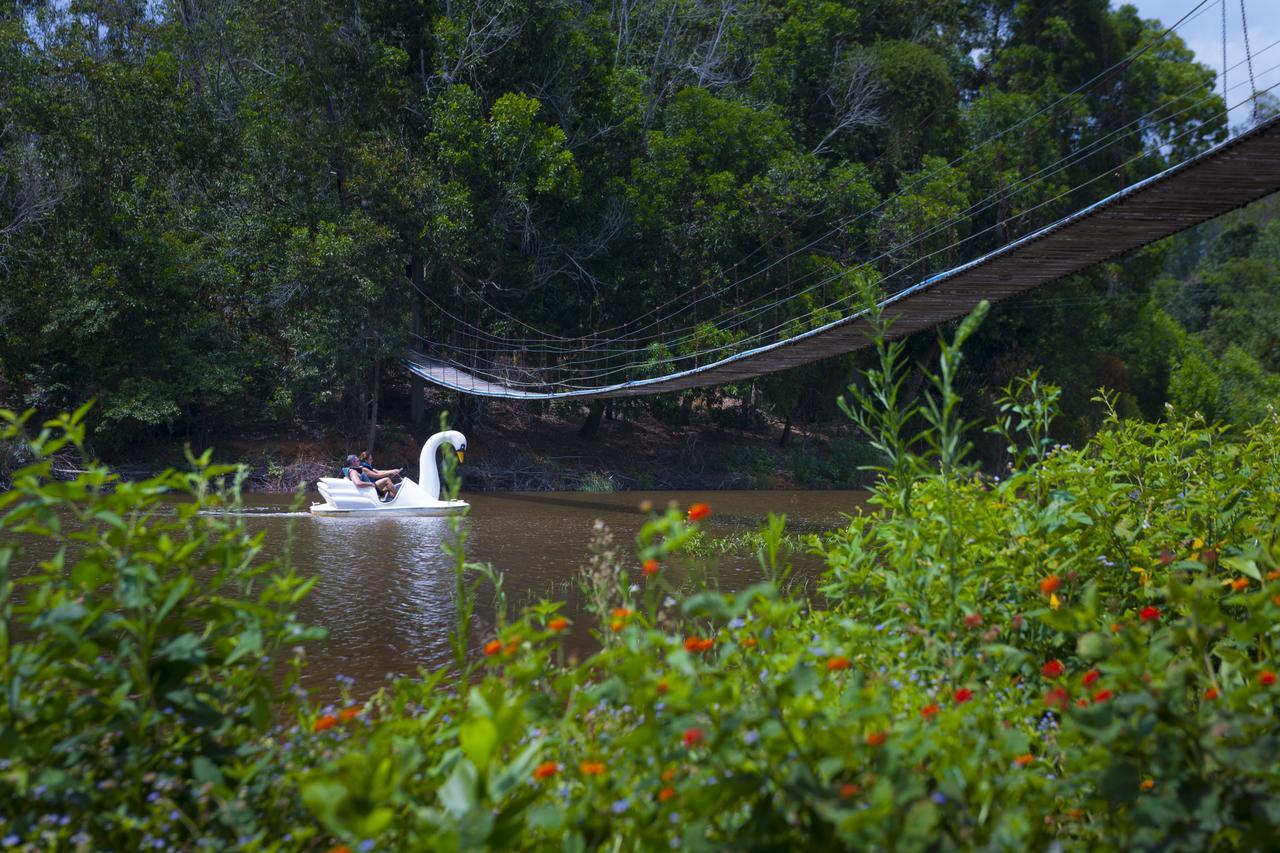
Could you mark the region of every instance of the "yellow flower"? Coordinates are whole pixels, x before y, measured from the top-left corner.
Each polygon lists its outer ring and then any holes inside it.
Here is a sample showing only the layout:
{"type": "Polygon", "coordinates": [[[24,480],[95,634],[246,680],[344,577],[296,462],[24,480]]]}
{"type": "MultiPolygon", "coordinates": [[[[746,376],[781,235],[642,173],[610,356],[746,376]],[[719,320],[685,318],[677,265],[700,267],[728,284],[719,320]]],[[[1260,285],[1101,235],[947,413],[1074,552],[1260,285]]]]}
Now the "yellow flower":
{"type": "Polygon", "coordinates": [[[1056,594],[1051,594],[1050,599],[1050,603],[1051,609],[1055,610],[1055,611],[1059,609],[1061,605],[1061,601],[1056,594]]]}

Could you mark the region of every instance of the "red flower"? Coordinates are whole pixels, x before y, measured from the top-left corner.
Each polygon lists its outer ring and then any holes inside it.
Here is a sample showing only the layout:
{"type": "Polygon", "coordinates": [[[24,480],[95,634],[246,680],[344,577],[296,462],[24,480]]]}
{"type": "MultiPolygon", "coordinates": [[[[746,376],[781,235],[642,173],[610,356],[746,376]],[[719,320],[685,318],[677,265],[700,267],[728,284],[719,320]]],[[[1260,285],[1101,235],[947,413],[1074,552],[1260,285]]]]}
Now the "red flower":
{"type": "Polygon", "coordinates": [[[1061,687],[1055,687],[1044,695],[1044,702],[1046,706],[1060,710],[1065,709],[1069,702],[1069,697],[1065,689],[1061,687]]]}
{"type": "Polygon", "coordinates": [[[1203,695],[1205,700],[1216,700],[1220,695],[1218,690],[1211,686],[1205,690],[1203,695]]]}
{"type": "Polygon", "coordinates": [[[1107,689],[1103,689],[1095,693],[1092,698],[1094,703],[1100,703],[1106,701],[1113,697],[1113,692],[1107,689]]]}
{"type": "Polygon", "coordinates": [[[1045,596],[1051,595],[1059,589],[1062,583],[1060,578],[1055,574],[1048,576],[1041,580],[1039,586],[1041,593],[1045,596]]]}
{"type": "Polygon", "coordinates": [[[1088,686],[1096,682],[1101,676],[1100,672],[1096,669],[1092,669],[1083,674],[1082,679],[1083,685],[1088,686]]]}
{"type": "Polygon", "coordinates": [[[558,617],[549,621],[547,624],[548,629],[554,632],[562,631],[568,627],[568,620],[562,617],[558,617]]]}
{"type": "Polygon", "coordinates": [[[1264,686],[1271,686],[1275,684],[1277,678],[1275,673],[1269,670],[1263,670],[1259,676],[1259,683],[1264,686]]]}
{"type": "Polygon", "coordinates": [[[1249,586],[1249,582],[1248,578],[1241,577],[1233,580],[1230,583],[1232,589],[1237,592],[1245,590],[1249,586]]]}
{"type": "Polygon", "coordinates": [[[334,727],[338,722],[338,718],[331,714],[325,714],[318,718],[313,725],[313,732],[318,733],[334,727]]]}
{"type": "Polygon", "coordinates": [[[658,573],[660,566],[659,561],[651,558],[644,561],[642,569],[645,576],[650,577],[658,573]]]}
{"type": "Polygon", "coordinates": [[[830,672],[845,670],[849,669],[850,665],[849,659],[844,656],[837,655],[829,658],[826,663],[826,669],[830,672]]]}
{"type": "Polygon", "coordinates": [[[350,848],[346,845],[337,845],[330,848],[326,853],[351,853],[350,848]]]}
{"type": "Polygon", "coordinates": [[[667,786],[660,790],[657,796],[659,802],[665,803],[671,799],[677,794],[673,787],[667,786]]]}
{"type": "Polygon", "coordinates": [[[1139,615],[1141,620],[1145,622],[1158,621],[1161,616],[1161,611],[1157,608],[1153,606],[1147,606],[1141,610],[1139,615]]]}
{"type": "Polygon", "coordinates": [[[534,770],[533,774],[536,779],[542,780],[547,779],[557,774],[560,768],[558,763],[554,761],[544,761],[534,770]]]}
{"type": "Polygon", "coordinates": [[[1064,674],[1065,668],[1061,661],[1057,659],[1052,659],[1044,664],[1042,668],[1042,674],[1045,678],[1052,679],[1056,679],[1064,674]]]}
{"type": "Polygon", "coordinates": [[[1075,705],[1078,707],[1087,707],[1089,703],[1086,698],[1081,698],[1076,700],[1075,705]]]}
{"type": "Polygon", "coordinates": [[[858,794],[860,789],[857,784],[850,782],[846,782],[839,787],[838,794],[841,799],[850,799],[858,794]]]}
{"type": "Polygon", "coordinates": [[[956,691],[954,695],[954,701],[958,704],[962,704],[970,701],[973,697],[973,691],[966,688],[961,688],[956,691]]]}
{"type": "Polygon", "coordinates": [[[694,727],[686,730],[682,737],[682,741],[685,747],[691,749],[704,741],[704,733],[702,729],[694,727]]]}
{"type": "Polygon", "coordinates": [[[964,621],[966,626],[970,628],[977,628],[983,625],[983,618],[980,613],[972,613],[967,615],[966,614],[964,621]]]}
{"type": "Polygon", "coordinates": [[[1159,556],[1160,565],[1169,565],[1174,559],[1174,554],[1168,550],[1162,550],[1159,556]]]}
{"type": "Polygon", "coordinates": [[[695,503],[688,509],[688,519],[692,522],[698,522],[708,517],[711,513],[711,509],[706,503],[695,503]]]}
{"type": "Polygon", "coordinates": [[[888,732],[883,730],[868,732],[865,736],[865,742],[868,746],[877,747],[881,746],[887,741],[888,732]]]}
{"type": "Polygon", "coordinates": [[[920,712],[921,716],[927,720],[931,719],[939,713],[940,709],[937,704],[930,703],[922,708],[920,712]]]}
{"type": "Polygon", "coordinates": [[[1034,762],[1034,755],[1027,753],[1028,754],[1023,754],[1016,757],[1015,762],[1021,767],[1026,767],[1034,762]]]}
{"type": "Polygon", "coordinates": [[[502,650],[503,646],[502,641],[495,639],[487,643],[484,648],[484,654],[487,656],[492,656],[497,654],[502,650]]]}

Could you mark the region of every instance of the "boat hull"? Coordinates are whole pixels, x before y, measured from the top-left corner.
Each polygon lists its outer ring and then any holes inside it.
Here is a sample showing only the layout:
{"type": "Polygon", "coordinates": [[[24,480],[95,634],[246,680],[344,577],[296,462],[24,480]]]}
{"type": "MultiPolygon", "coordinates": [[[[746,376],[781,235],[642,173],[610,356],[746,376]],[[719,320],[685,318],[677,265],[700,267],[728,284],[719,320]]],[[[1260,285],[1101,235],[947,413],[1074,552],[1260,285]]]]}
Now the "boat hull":
{"type": "Polygon", "coordinates": [[[310,508],[311,515],[330,517],[382,517],[386,516],[403,517],[434,517],[445,516],[461,512],[470,507],[466,501],[455,501],[451,502],[443,502],[435,506],[406,506],[398,507],[350,509],[333,506],[329,504],[313,504],[310,508]]]}

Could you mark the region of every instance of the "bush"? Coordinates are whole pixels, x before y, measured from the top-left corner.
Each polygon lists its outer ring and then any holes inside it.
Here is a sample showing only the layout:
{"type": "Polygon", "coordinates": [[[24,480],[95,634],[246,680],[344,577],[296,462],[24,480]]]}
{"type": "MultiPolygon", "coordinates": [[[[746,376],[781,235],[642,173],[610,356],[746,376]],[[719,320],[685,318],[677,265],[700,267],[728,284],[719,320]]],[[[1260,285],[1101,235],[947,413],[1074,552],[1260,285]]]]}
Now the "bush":
{"type": "MultiPolygon", "coordinates": [[[[151,591],[143,604],[166,640],[141,657],[126,622],[108,622],[85,652],[84,628],[98,611],[133,613],[93,589],[133,590],[132,581],[77,582],[79,561],[49,562],[38,586],[55,594],[14,608],[36,640],[6,648],[6,661],[32,660],[18,690],[28,696],[21,738],[6,736],[5,800],[24,810],[4,825],[35,844],[55,806],[100,847],[161,837],[178,846],[242,833],[264,846],[366,845],[386,849],[657,847],[726,848],[1256,848],[1268,846],[1280,821],[1278,690],[1272,635],[1280,612],[1280,419],[1273,415],[1237,439],[1195,420],[1152,424],[1109,417],[1096,438],[1077,450],[1049,440],[1056,390],[1031,377],[1008,388],[995,425],[1015,466],[1001,481],[983,479],[968,462],[954,381],[974,317],[947,343],[923,404],[904,407],[894,398],[902,350],[881,340],[878,361],[847,407],[883,458],[871,506],[815,545],[826,564],[824,606],[788,595],[785,528],[774,518],[755,540],[767,580],[732,595],[706,587],[677,601],[674,585],[709,507],[651,515],[627,559],[603,531],[587,584],[600,652],[566,664],[560,637],[569,625],[554,602],[535,605],[483,638],[483,655],[464,656],[475,573],[500,586],[498,573],[469,566],[457,545],[459,671],[406,680],[341,713],[321,713],[280,692],[278,715],[303,725],[270,733],[256,697],[267,694],[265,665],[236,654],[250,612],[263,624],[264,650],[295,630],[279,608],[305,589],[289,575],[254,588],[282,590],[260,605],[189,603],[183,617],[159,619],[151,591]],[[204,659],[178,662],[180,681],[218,711],[198,724],[148,709],[175,639],[184,635],[204,659]],[[147,799],[159,778],[179,780],[158,795],[178,798],[190,820],[171,825],[147,799]],[[217,766],[216,803],[202,804],[193,765],[202,757],[217,766]],[[104,750],[119,764],[120,790],[98,792],[104,750]],[[32,798],[29,779],[58,778],[58,803],[32,798]],[[45,601],[67,606],[82,594],[87,614],[63,621],[45,601]]],[[[84,548],[129,568],[161,561],[180,586],[249,558],[240,534],[182,510],[173,521],[152,515],[127,542],[110,516],[83,515],[84,548]],[[176,528],[232,537],[221,552],[176,528]],[[146,531],[168,523],[166,545],[146,531]]],[[[93,506],[30,473],[8,505],[25,514],[28,533],[52,527],[56,504],[93,506]]]]}
{"type": "MultiPolygon", "coordinates": [[[[290,791],[279,786],[288,759],[270,735],[282,709],[277,690],[293,681],[287,659],[289,647],[318,634],[295,622],[290,611],[311,586],[284,567],[258,557],[262,539],[249,536],[235,517],[203,512],[236,508],[236,492],[214,487],[236,468],[210,465],[208,455],[193,460],[192,473],[167,472],[144,482],[119,482],[100,465],[85,464],[86,472],[67,482],[51,481],[51,455],[82,444],[84,409],[51,422],[27,445],[34,462],[14,472],[11,490],[0,495],[0,680],[6,688],[0,710],[0,834],[6,847],[25,841],[42,850],[68,846],[101,849],[186,846],[198,839],[224,846],[270,836],[270,830],[303,815],[290,791]]],[[[3,411],[2,442],[22,440],[25,419],[3,411]]]]}

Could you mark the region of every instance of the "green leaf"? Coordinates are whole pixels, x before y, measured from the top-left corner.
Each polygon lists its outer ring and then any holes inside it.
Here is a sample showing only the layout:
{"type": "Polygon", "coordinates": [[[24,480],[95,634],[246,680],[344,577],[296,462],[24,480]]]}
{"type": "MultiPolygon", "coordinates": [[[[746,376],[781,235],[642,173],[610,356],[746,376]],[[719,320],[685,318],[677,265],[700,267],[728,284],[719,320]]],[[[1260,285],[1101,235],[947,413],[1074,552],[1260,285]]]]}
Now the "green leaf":
{"type": "Polygon", "coordinates": [[[462,723],[459,730],[460,745],[464,753],[475,767],[482,771],[487,768],[491,759],[497,748],[499,740],[497,728],[490,719],[473,717],[462,723]]]}

